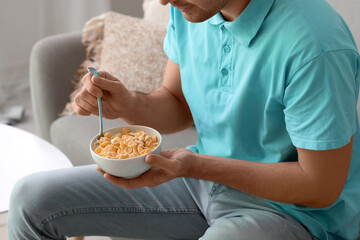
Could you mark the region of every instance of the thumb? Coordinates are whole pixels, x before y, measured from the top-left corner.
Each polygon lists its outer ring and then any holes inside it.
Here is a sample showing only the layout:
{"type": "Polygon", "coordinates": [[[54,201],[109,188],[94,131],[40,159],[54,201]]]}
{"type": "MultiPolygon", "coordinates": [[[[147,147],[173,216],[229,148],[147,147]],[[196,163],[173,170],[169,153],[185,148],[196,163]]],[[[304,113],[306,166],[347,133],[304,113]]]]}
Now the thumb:
{"type": "Polygon", "coordinates": [[[174,162],[171,160],[160,155],[153,154],[149,154],[147,157],[146,155],[145,162],[148,164],[154,167],[157,167],[163,169],[167,171],[172,171],[174,168],[174,162]]]}

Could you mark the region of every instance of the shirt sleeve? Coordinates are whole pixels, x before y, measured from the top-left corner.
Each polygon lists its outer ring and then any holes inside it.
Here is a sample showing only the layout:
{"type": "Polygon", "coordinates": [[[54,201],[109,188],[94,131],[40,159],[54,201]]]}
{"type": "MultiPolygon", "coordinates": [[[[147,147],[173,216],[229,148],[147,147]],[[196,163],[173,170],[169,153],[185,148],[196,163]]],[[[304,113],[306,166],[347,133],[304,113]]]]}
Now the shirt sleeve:
{"type": "Polygon", "coordinates": [[[284,110],[286,126],[292,141],[296,147],[307,149],[318,150],[336,149],[345,145],[350,141],[351,136],[355,133],[357,126],[357,112],[356,108],[359,89],[359,54],[353,51],[341,50],[335,51],[325,52],[314,58],[302,66],[290,79],[285,88],[284,95],[284,110]]]}
{"type": "Polygon", "coordinates": [[[169,59],[170,59],[177,64],[179,64],[178,53],[177,40],[175,28],[175,11],[174,7],[171,6],[170,9],[170,16],[168,24],[167,31],[163,44],[164,50],[169,59]]]}

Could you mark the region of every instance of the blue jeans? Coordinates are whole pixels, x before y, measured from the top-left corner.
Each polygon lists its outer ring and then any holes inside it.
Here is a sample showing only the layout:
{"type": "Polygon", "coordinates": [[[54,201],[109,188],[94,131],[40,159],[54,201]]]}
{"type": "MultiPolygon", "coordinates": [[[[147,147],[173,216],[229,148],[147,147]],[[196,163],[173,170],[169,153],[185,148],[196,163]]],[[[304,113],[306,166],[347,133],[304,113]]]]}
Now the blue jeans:
{"type": "Polygon", "coordinates": [[[95,169],[95,165],[85,166],[39,173],[27,176],[18,181],[13,190],[8,215],[8,228],[9,240],[56,239],[64,239],[71,236],[114,236],[144,239],[169,239],[234,240],[271,239],[278,240],[313,239],[311,234],[300,224],[289,216],[277,211],[261,199],[223,185],[207,181],[187,178],[179,178],[153,188],[144,188],[129,190],[113,185],[109,182],[95,169]]]}

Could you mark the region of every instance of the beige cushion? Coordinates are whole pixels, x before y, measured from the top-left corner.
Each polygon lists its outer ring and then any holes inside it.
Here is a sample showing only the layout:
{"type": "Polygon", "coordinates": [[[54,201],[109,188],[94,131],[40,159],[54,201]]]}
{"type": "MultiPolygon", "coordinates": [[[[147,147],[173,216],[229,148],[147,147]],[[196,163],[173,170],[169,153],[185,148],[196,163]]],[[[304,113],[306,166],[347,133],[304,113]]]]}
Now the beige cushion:
{"type": "Polygon", "coordinates": [[[148,21],[162,25],[166,27],[169,19],[170,11],[170,3],[165,6],[161,5],[158,0],[144,0],[143,4],[144,16],[144,20],[148,21]]]}
{"type": "Polygon", "coordinates": [[[114,12],[107,12],[88,21],[84,27],[82,41],[87,49],[87,56],[83,63],[79,66],[76,76],[74,76],[74,90],[70,96],[70,101],[66,106],[63,115],[73,114],[71,104],[77,92],[81,89],[82,85],[81,79],[87,72],[87,67],[92,66],[98,69],[106,70],[119,79],[130,91],[138,91],[146,93],[150,92],[160,86],[165,70],[167,59],[162,46],[163,40],[166,34],[166,26],[145,20],[124,15],[114,12]]]}
{"type": "Polygon", "coordinates": [[[162,44],[166,33],[166,28],[156,24],[140,19],[127,16],[112,12],[109,12],[105,18],[104,39],[102,47],[100,65],[102,69],[107,71],[121,80],[126,87],[132,91],[150,92],[159,87],[162,81],[165,69],[167,58],[163,50],[162,44]]]}

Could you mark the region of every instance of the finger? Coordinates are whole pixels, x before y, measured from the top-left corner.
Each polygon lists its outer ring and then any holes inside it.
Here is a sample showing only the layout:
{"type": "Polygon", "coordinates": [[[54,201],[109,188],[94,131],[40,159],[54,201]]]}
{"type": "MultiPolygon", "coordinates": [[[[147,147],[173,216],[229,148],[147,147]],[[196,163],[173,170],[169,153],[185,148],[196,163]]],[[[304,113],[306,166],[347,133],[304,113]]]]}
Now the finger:
{"type": "Polygon", "coordinates": [[[99,88],[100,89],[105,90],[109,92],[120,91],[122,91],[126,89],[124,85],[117,79],[109,79],[101,77],[93,77],[91,80],[93,84],[99,88]]]}
{"type": "Polygon", "coordinates": [[[113,184],[125,188],[130,189],[134,189],[144,187],[154,187],[171,180],[175,178],[174,177],[167,174],[165,170],[161,169],[156,169],[152,168],[147,171],[138,177],[130,179],[127,179],[119,177],[114,176],[108,173],[104,173],[104,177],[113,184]]]}
{"type": "Polygon", "coordinates": [[[99,70],[98,73],[99,77],[107,79],[113,81],[119,81],[119,80],[108,72],[107,71],[99,70]]]}
{"type": "Polygon", "coordinates": [[[133,189],[143,187],[145,186],[145,182],[138,177],[133,179],[127,179],[119,177],[117,177],[105,172],[104,175],[105,178],[113,184],[119,186],[124,187],[122,188],[133,189]]]}
{"type": "Polygon", "coordinates": [[[128,185],[127,182],[129,180],[117,177],[105,172],[104,175],[105,178],[115,185],[117,185],[125,187],[128,185]]]}
{"type": "Polygon", "coordinates": [[[98,78],[97,76],[92,76],[92,75],[88,73],[82,78],[83,86],[90,94],[97,98],[98,98],[102,97],[103,93],[101,89],[93,83],[93,79],[98,78]]]}
{"type": "Polygon", "coordinates": [[[88,104],[97,109],[98,107],[98,101],[96,97],[95,97],[91,94],[84,88],[77,94],[76,93],[74,100],[79,99],[77,100],[84,101],[88,104]]]}
{"type": "Polygon", "coordinates": [[[104,173],[104,177],[113,184],[124,188],[131,189],[139,188],[143,187],[148,186],[149,183],[151,178],[151,174],[147,174],[152,170],[149,170],[138,177],[130,179],[127,179],[119,177],[114,176],[102,170],[99,170],[104,173]]]}
{"type": "Polygon", "coordinates": [[[74,99],[74,102],[77,106],[86,111],[96,115],[98,114],[98,110],[97,101],[93,96],[86,92],[84,92],[76,95],[74,99]]]}
{"type": "Polygon", "coordinates": [[[99,166],[96,166],[96,168],[103,176],[106,172],[102,170],[99,166]]]}
{"type": "Polygon", "coordinates": [[[126,188],[128,188],[129,184],[128,183],[129,180],[122,178],[116,177],[108,173],[103,170],[98,166],[96,166],[96,169],[109,181],[113,184],[115,185],[122,186],[126,188]]]}
{"type": "Polygon", "coordinates": [[[77,105],[74,101],[71,105],[72,108],[75,112],[76,113],[79,115],[85,116],[89,116],[91,113],[77,105]]]}
{"type": "Polygon", "coordinates": [[[170,158],[175,154],[173,153],[177,150],[175,149],[165,149],[167,150],[162,150],[160,154],[162,156],[166,158],[170,158]]]}
{"type": "Polygon", "coordinates": [[[165,170],[166,171],[173,172],[174,168],[177,165],[176,162],[169,159],[161,155],[149,154],[147,157],[146,155],[145,162],[148,164],[154,167],[157,167],[165,170]]]}

